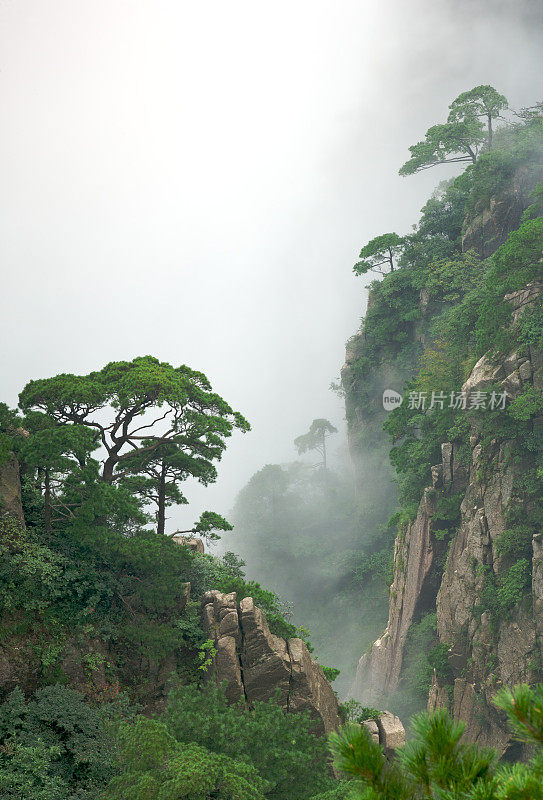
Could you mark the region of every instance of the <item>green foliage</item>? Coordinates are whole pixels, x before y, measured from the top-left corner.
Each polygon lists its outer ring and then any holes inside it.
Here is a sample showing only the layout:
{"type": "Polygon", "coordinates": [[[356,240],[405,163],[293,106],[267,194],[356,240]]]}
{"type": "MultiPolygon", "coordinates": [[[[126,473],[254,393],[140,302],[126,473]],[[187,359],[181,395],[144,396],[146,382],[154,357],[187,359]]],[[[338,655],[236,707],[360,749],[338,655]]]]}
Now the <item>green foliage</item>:
{"type": "Polygon", "coordinates": [[[221,688],[207,685],[203,691],[191,686],[178,687],[170,694],[163,720],[169,732],[181,743],[195,743],[209,751],[225,755],[253,766],[267,783],[266,796],[275,800],[295,800],[308,797],[332,787],[333,782],[328,773],[326,759],[326,740],[311,734],[311,722],[305,714],[285,713],[275,701],[255,702],[250,709],[243,703],[229,706],[221,688]]]}
{"type": "MultiPolygon", "coordinates": [[[[425,714],[417,715],[413,720],[414,738],[405,747],[396,761],[387,761],[379,744],[373,741],[363,726],[345,726],[339,733],[330,735],[330,747],[334,757],[334,765],[342,773],[356,779],[360,788],[356,795],[374,800],[411,800],[415,798],[432,798],[436,800],[447,797],[463,800],[476,795],[470,795],[473,788],[490,788],[493,783],[493,769],[494,755],[491,751],[479,750],[476,746],[460,742],[464,726],[453,722],[444,710],[429,716],[425,714]]],[[[478,797],[493,798],[492,794],[479,794],[478,797]]]]}
{"type": "Polygon", "coordinates": [[[213,639],[207,639],[201,646],[198,652],[199,664],[198,669],[205,673],[211,666],[217,653],[213,639]]]}
{"type": "Polygon", "coordinates": [[[367,720],[377,720],[382,712],[374,708],[362,706],[359,702],[352,698],[339,705],[339,714],[343,723],[350,722],[359,724],[367,720]]]}
{"type": "Polygon", "coordinates": [[[526,208],[522,216],[522,222],[537,218],[538,217],[543,215],[543,184],[539,183],[536,187],[532,193],[531,191],[531,196],[535,198],[535,202],[526,208]]]}
{"type": "Polygon", "coordinates": [[[460,162],[475,163],[481,146],[485,140],[483,127],[477,118],[468,118],[464,121],[447,123],[431,126],[426,133],[424,140],[408,148],[412,156],[399,170],[399,175],[406,176],[443,163],[460,162]]]}
{"type": "Polygon", "coordinates": [[[217,531],[229,531],[233,530],[233,526],[223,517],[215,512],[204,511],[192,530],[194,534],[203,536],[208,541],[217,540],[221,537],[217,533],[217,531]]]}
{"type": "Polygon", "coordinates": [[[413,737],[393,760],[386,759],[380,745],[372,740],[369,732],[359,725],[345,725],[339,733],[330,735],[330,748],[333,754],[335,767],[342,773],[355,779],[352,783],[353,796],[370,800],[483,800],[540,800],[543,796],[543,690],[541,686],[533,688],[523,685],[511,690],[502,690],[495,698],[496,705],[506,713],[517,738],[535,748],[530,761],[523,764],[497,766],[495,752],[465,742],[462,738],[464,724],[452,721],[445,710],[430,715],[423,713],[413,719],[413,737]]]}
{"type": "Polygon", "coordinates": [[[531,562],[524,556],[496,575],[489,566],[480,566],[479,570],[484,575],[484,584],[480,602],[480,610],[489,610],[492,614],[496,624],[498,620],[510,618],[512,611],[529,596],[529,588],[531,584],[531,562]]]}
{"type": "MultiPolygon", "coordinates": [[[[61,751],[58,747],[48,747],[42,744],[31,746],[24,745],[17,741],[10,742],[4,745],[0,755],[0,798],[32,798],[32,800],[67,800],[75,795],[68,795],[66,784],[55,771],[56,763],[61,751]]],[[[90,797],[84,793],[76,797],[90,797]]]]}
{"type": "Polygon", "coordinates": [[[319,453],[322,459],[322,465],[325,470],[327,466],[326,455],[326,439],[330,434],[337,433],[337,429],[326,419],[320,418],[313,420],[307,433],[297,437],[294,441],[295,447],[300,455],[309,451],[315,451],[319,453]]]}
{"type": "MultiPolygon", "coordinates": [[[[99,371],[82,376],[64,374],[52,378],[31,381],[20,394],[20,406],[26,412],[33,435],[21,452],[29,466],[35,470],[38,484],[43,473],[44,521],[48,532],[52,526],[52,510],[57,506],[61,517],[74,517],[74,510],[89,502],[88,485],[90,480],[96,498],[100,492],[97,482],[98,475],[88,476],[90,453],[101,445],[105,453],[100,478],[107,484],[120,483],[125,499],[137,494],[143,504],[155,503],[157,507],[157,533],[164,534],[165,510],[169,504],[187,502],[176,484],[191,476],[206,484],[215,480],[217,473],[213,462],[219,460],[234,429],[249,430],[247,421],[214,392],[206,376],[185,366],[175,367],[146,355],[127,362],[112,362],[99,371]]],[[[229,529],[225,520],[217,514],[207,512],[197,525],[207,536],[217,536],[212,531],[229,529]]],[[[91,514],[96,518],[99,514],[95,504],[91,504],[91,514]]],[[[145,517],[132,514],[136,522],[143,522],[145,517]]]]}
{"type": "Polygon", "coordinates": [[[450,105],[449,121],[455,121],[462,120],[473,117],[482,117],[488,122],[489,130],[489,135],[491,135],[491,124],[492,120],[500,116],[501,112],[508,108],[508,102],[506,98],[500,94],[490,85],[480,85],[468,91],[461,93],[450,105]]]}
{"type": "Polygon", "coordinates": [[[519,341],[526,345],[531,345],[539,349],[543,349],[543,302],[539,301],[532,306],[525,309],[519,320],[518,326],[519,328],[519,341]]]}
{"type": "Polygon", "coordinates": [[[533,531],[531,527],[527,525],[520,525],[505,530],[500,534],[496,543],[496,552],[501,556],[513,558],[517,560],[523,557],[526,558],[531,556],[533,531]]]}
{"type": "Polygon", "coordinates": [[[509,405],[509,413],[513,419],[522,422],[526,422],[538,415],[543,411],[543,398],[540,391],[532,386],[527,386],[509,405]]]}
{"type": "Polygon", "coordinates": [[[322,666],[323,671],[327,680],[331,683],[336,680],[339,675],[341,671],[337,668],[322,666]]]}
{"type": "Polygon", "coordinates": [[[6,462],[14,446],[16,429],[20,424],[20,419],[15,411],[11,410],[5,403],[0,402],[0,466],[6,462]]]}
{"type": "Polygon", "coordinates": [[[484,287],[477,325],[477,348],[479,355],[489,349],[497,352],[506,352],[511,346],[511,332],[509,326],[513,306],[503,298],[507,294],[520,289],[543,274],[542,260],[543,240],[543,217],[522,224],[520,228],[509,235],[507,242],[496,251],[493,258],[493,265],[488,274],[484,287]]]}
{"type": "Polygon", "coordinates": [[[119,732],[119,758],[123,773],[112,780],[104,796],[104,800],[176,800],[183,798],[216,798],[220,800],[263,800],[266,784],[251,765],[210,751],[193,743],[181,743],[171,736],[164,724],[154,720],[139,717],[121,725],[119,732]]]}
{"type": "Polygon", "coordinates": [[[0,707],[0,797],[29,797],[49,800],[93,800],[105,787],[117,769],[114,752],[113,721],[119,718],[120,708],[111,713],[88,706],[79,693],[58,685],[41,688],[27,702],[19,688],[15,689],[0,707]]]}
{"type": "Polygon", "coordinates": [[[395,233],[387,233],[374,238],[362,248],[359,255],[360,261],[355,264],[352,271],[357,275],[365,274],[369,271],[375,272],[381,274],[385,274],[389,271],[394,271],[395,266],[394,259],[397,258],[402,249],[403,239],[395,233]]]}
{"type": "Polygon", "coordinates": [[[447,123],[431,126],[427,132],[424,140],[409,148],[412,157],[400,168],[400,175],[408,175],[439,164],[455,162],[467,162],[475,164],[483,146],[490,150],[493,145],[493,122],[508,105],[506,98],[489,85],[481,85],[460,94],[450,105],[447,123]],[[486,135],[480,118],[485,120],[487,127],[486,135]]]}

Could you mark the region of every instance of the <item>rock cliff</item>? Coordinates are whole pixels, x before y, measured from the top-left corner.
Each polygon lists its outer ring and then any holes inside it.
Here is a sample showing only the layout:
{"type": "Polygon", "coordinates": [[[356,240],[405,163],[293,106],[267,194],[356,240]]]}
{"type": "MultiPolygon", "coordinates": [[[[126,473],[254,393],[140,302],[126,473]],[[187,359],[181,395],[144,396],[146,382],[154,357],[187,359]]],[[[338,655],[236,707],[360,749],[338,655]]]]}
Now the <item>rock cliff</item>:
{"type": "Polygon", "coordinates": [[[488,257],[505,241],[509,233],[519,227],[523,211],[533,202],[531,194],[537,185],[543,181],[543,167],[535,168],[529,168],[525,167],[518,169],[501,192],[491,197],[488,206],[482,209],[470,219],[466,223],[462,239],[462,248],[464,252],[472,248],[483,257],[488,257]]]}
{"type": "Polygon", "coordinates": [[[209,676],[218,683],[226,682],[226,695],[232,702],[244,698],[249,702],[264,701],[276,698],[286,711],[307,711],[315,722],[315,732],[321,734],[336,729],[339,724],[337,700],[320,665],[312,659],[305,642],[299,638],[283,639],[270,633],[264,613],[254,604],[252,597],[246,597],[238,604],[235,593],[225,594],[215,590],[205,593],[202,602],[202,618],[205,632],[214,643],[216,652],[209,676]]]}
{"type": "MultiPolygon", "coordinates": [[[[461,390],[468,397],[478,392],[506,394],[508,404],[516,401],[533,405],[527,412],[528,436],[520,441],[514,426],[493,431],[482,415],[467,414],[468,432],[464,440],[442,441],[440,462],[431,467],[432,482],[424,489],[414,521],[400,523],[395,545],[393,578],[389,596],[389,616],[385,630],[360,659],[350,696],[365,704],[383,708],[404,692],[407,664],[410,632],[428,615],[436,620],[434,646],[442,659],[435,671],[428,696],[428,710],[446,706],[457,720],[464,720],[468,739],[497,748],[499,753],[514,756],[519,746],[511,741],[506,721],[491,702],[499,687],[542,681],[543,654],[543,540],[540,511],[532,507],[530,487],[522,484],[529,465],[534,474],[533,455],[543,430],[543,418],[535,413],[543,388],[543,352],[532,344],[525,344],[497,357],[486,354],[476,362],[461,390]],[[445,526],[441,517],[443,505],[456,510],[445,526]]],[[[520,224],[523,211],[531,204],[530,193],[543,178],[543,170],[539,167],[517,170],[506,187],[463,222],[462,251],[472,250],[487,259],[520,224]]],[[[359,455],[360,431],[369,424],[362,414],[351,411],[359,404],[368,408],[381,396],[378,376],[362,387],[352,380],[366,348],[364,328],[347,345],[347,357],[342,373],[352,450],[359,455]]],[[[421,290],[415,315],[417,323],[402,330],[411,352],[431,344],[431,313],[425,288],[421,290]]],[[[525,310],[540,309],[543,285],[536,280],[505,298],[512,306],[511,329],[514,333],[525,310]]],[[[379,348],[373,347],[374,369],[394,389],[394,356],[382,369],[379,348]]],[[[408,369],[416,376],[418,368],[413,360],[408,369]]]]}
{"type": "MultiPolygon", "coordinates": [[[[395,544],[393,582],[390,589],[389,618],[385,632],[361,658],[350,695],[365,703],[379,705],[401,688],[406,640],[411,626],[427,612],[436,609],[439,642],[446,646],[450,673],[446,681],[434,675],[428,703],[429,710],[447,706],[455,718],[466,723],[466,736],[482,745],[494,746],[502,754],[513,748],[505,719],[492,705],[492,698],[498,688],[521,682],[533,683],[542,679],[543,647],[543,553],[542,534],[534,533],[530,547],[532,604],[530,596],[503,615],[482,610],[481,599],[490,591],[497,591],[513,562],[499,545],[515,507],[527,501],[514,490],[526,464],[514,449],[515,436],[490,438],[475,418],[471,417],[471,464],[466,465],[459,457],[454,443],[442,443],[442,462],[432,468],[432,485],[425,489],[415,521],[401,529],[395,544]],[[435,536],[437,499],[461,495],[460,519],[447,548],[444,541],[435,536]]],[[[475,392],[506,392],[509,403],[531,386],[539,394],[543,388],[543,352],[531,346],[522,356],[514,350],[495,362],[485,355],[475,365],[461,390],[468,396],[475,392]]],[[[541,284],[532,284],[507,298],[513,307],[512,321],[514,325],[521,311],[534,304],[543,291],[541,284]]],[[[541,433],[543,418],[534,419],[534,434],[541,433]]]]}

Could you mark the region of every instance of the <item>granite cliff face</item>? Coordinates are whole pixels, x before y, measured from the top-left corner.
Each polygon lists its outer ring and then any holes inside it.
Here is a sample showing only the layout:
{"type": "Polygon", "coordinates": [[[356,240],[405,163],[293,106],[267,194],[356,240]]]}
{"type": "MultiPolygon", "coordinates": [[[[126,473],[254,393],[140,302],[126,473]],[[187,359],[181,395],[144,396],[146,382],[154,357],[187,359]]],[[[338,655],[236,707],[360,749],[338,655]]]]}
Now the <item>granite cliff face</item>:
{"type": "MultiPolygon", "coordinates": [[[[461,522],[451,544],[436,602],[438,633],[440,640],[449,646],[449,661],[454,679],[452,696],[445,696],[436,677],[430,694],[429,707],[444,705],[450,708],[455,717],[465,721],[470,739],[496,747],[503,753],[509,745],[509,735],[503,719],[490,702],[498,687],[522,682],[533,683],[540,680],[543,651],[543,625],[540,613],[543,605],[541,533],[534,533],[531,544],[531,595],[502,618],[479,611],[480,599],[490,584],[488,577],[501,579],[512,562],[500,546],[500,538],[509,527],[510,512],[524,500],[514,491],[524,467],[523,460],[513,457],[513,440],[496,439],[484,444],[480,431],[474,428],[471,436],[472,458],[466,490],[461,507],[461,522]]],[[[498,364],[492,363],[484,356],[475,366],[463,389],[468,392],[488,390],[498,382],[512,400],[519,396],[523,388],[534,387],[539,393],[543,388],[543,353],[531,347],[527,356],[512,352],[498,364]]],[[[543,288],[532,286],[510,298],[516,313],[527,303],[534,301],[543,288]]],[[[534,428],[541,428],[543,418],[534,420],[534,428]]]]}
{"type": "Polygon", "coordinates": [[[236,701],[245,698],[249,703],[277,698],[281,706],[288,711],[308,711],[315,722],[315,732],[322,734],[336,729],[339,724],[337,700],[320,665],[312,659],[305,642],[299,638],[283,639],[270,633],[264,613],[254,604],[252,597],[245,597],[238,605],[236,593],[224,594],[216,590],[205,593],[202,602],[202,618],[205,632],[214,642],[216,653],[209,676],[218,683],[226,682],[226,693],[229,700],[236,701]]]}
{"type": "MultiPolygon", "coordinates": [[[[513,755],[519,748],[511,740],[506,721],[491,702],[498,688],[522,682],[534,683],[543,679],[543,535],[536,529],[524,555],[526,575],[514,572],[516,562],[502,545],[516,510],[529,511],[529,497],[518,490],[530,454],[528,448],[520,456],[514,431],[490,433],[476,416],[470,415],[469,453],[455,441],[441,444],[441,462],[432,466],[432,483],[425,488],[414,521],[400,525],[394,548],[394,575],[389,598],[389,616],[385,631],[361,658],[350,696],[368,705],[382,707],[402,691],[409,631],[429,612],[437,614],[437,643],[446,655],[446,670],[434,671],[427,709],[445,707],[466,724],[466,736],[474,742],[495,747],[499,753],[513,755]],[[440,502],[458,500],[460,512],[445,537],[437,509],[440,502]],[[515,590],[512,584],[531,577],[531,586],[523,586],[521,602],[498,606],[490,613],[493,592],[499,600],[515,590]]],[[[543,390],[543,351],[527,345],[492,360],[487,353],[474,366],[462,390],[468,397],[476,392],[506,392],[508,404],[527,392],[540,397],[543,390]]],[[[463,250],[473,249],[486,259],[519,224],[522,212],[529,204],[529,193],[542,176],[518,172],[507,189],[464,226],[463,250]]],[[[511,326],[515,327],[522,313],[540,302],[543,285],[535,282],[505,298],[512,306],[511,326]]],[[[349,403],[350,379],[355,359],[348,349],[343,375],[349,403]]],[[[534,438],[543,432],[543,417],[535,417],[531,423],[534,438]]],[[[416,327],[407,333],[413,342],[426,343],[416,327]]],[[[427,312],[427,298],[420,292],[420,320],[427,312]]],[[[350,433],[358,435],[357,427],[365,423],[355,421],[350,433]]]]}

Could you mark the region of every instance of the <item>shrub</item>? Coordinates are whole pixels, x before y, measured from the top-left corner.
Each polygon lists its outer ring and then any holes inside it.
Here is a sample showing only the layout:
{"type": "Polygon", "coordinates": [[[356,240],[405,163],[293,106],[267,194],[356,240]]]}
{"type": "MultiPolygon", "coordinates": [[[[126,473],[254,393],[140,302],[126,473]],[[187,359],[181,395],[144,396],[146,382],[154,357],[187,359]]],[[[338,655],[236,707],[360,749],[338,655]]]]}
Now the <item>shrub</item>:
{"type": "Polygon", "coordinates": [[[265,794],[274,800],[295,800],[308,797],[331,787],[332,783],[327,769],[326,740],[313,735],[311,722],[306,714],[285,713],[276,701],[257,702],[250,708],[244,704],[228,705],[222,688],[208,685],[202,691],[193,686],[178,687],[171,693],[162,720],[176,740],[183,743],[193,742],[211,752],[220,753],[252,765],[269,785],[265,794]]]}

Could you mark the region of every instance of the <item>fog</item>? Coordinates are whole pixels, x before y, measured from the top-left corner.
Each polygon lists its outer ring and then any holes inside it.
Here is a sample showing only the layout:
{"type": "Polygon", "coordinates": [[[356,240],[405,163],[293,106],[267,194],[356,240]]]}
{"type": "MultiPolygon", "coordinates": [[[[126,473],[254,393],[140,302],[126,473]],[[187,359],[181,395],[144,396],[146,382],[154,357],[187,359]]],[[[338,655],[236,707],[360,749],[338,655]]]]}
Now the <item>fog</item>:
{"type": "Polygon", "coordinates": [[[342,365],[345,340],[355,331],[364,308],[364,283],[350,272],[362,243],[385,231],[407,232],[435,184],[448,175],[446,169],[400,179],[396,172],[429,125],[444,120],[450,100],[478,83],[492,83],[516,108],[541,99],[543,10],[540,2],[460,0],[393,0],[389,2],[301,0],[274,3],[105,0],[4,0],[0,3],[1,181],[0,245],[2,262],[0,399],[13,405],[26,381],[63,372],[86,373],[109,362],[146,354],[206,372],[216,390],[252,423],[252,433],[233,436],[214,487],[188,486],[189,507],[171,510],[168,528],[186,527],[206,508],[227,514],[237,492],[263,464],[294,460],[293,439],[316,417],[326,417],[344,431],[342,401],[328,389],[342,365]]]}

